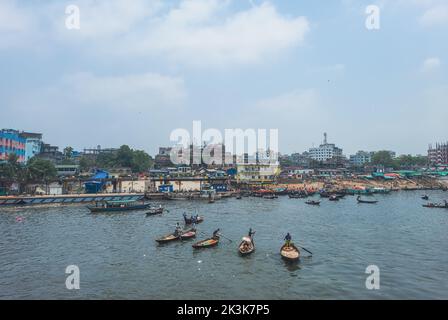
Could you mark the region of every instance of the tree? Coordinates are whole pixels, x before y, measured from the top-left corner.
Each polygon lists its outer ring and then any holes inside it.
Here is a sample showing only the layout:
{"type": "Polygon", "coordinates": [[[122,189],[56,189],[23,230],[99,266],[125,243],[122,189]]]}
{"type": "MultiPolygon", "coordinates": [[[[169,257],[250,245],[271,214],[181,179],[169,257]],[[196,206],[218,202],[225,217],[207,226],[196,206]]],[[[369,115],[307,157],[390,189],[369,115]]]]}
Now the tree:
{"type": "Polygon", "coordinates": [[[69,146],[68,146],[64,148],[63,153],[65,158],[67,159],[71,159],[73,155],[73,148],[69,146]]]}
{"type": "Polygon", "coordinates": [[[373,154],[371,162],[375,165],[382,165],[385,167],[392,167],[394,166],[394,162],[392,157],[389,151],[378,151],[373,154]]]}
{"type": "Polygon", "coordinates": [[[49,180],[56,178],[57,174],[57,170],[52,162],[44,159],[34,157],[30,159],[27,167],[28,177],[31,181],[40,182],[46,182],[49,180]]]}
{"type": "Polygon", "coordinates": [[[134,156],[133,151],[129,146],[125,145],[121,146],[117,153],[116,158],[118,164],[122,167],[132,167],[133,165],[134,156]]]}
{"type": "Polygon", "coordinates": [[[153,164],[153,161],[151,157],[145,152],[140,150],[135,150],[137,151],[133,151],[133,157],[132,164],[131,168],[133,172],[142,172],[147,170],[151,168],[153,164]]]}

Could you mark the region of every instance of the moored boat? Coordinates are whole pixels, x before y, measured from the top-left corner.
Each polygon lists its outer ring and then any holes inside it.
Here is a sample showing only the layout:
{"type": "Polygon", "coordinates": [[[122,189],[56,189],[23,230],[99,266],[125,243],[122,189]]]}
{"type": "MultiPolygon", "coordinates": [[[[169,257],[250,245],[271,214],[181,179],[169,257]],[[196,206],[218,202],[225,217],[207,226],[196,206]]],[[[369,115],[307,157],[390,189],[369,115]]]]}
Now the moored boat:
{"type": "Polygon", "coordinates": [[[148,203],[140,202],[132,200],[128,200],[124,201],[102,201],[100,206],[98,202],[96,202],[95,206],[89,206],[87,207],[92,213],[111,212],[129,211],[136,210],[142,210],[146,209],[151,205],[148,203]]]}
{"type": "Polygon", "coordinates": [[[297,261],[300,259],[300,252],[298,248],[292,243],[290,243],[289,246],[286,244],[285,244],[281,247],[280,252],[281,255],[284,260],[292,262],[297,261]]]}
{"type": "Polygon", "coordinates": [[[320,201],[316,201],[312,200],[310,201],[306,201],[305,203],[309,205],[316,205],[314,206],[320,205],[320,201]]]}
{"type": "Polygon", "coordinates": [[[428,195],[424,195],[420,198],[423,200],[429,200],[429,196],[428,195]]]}

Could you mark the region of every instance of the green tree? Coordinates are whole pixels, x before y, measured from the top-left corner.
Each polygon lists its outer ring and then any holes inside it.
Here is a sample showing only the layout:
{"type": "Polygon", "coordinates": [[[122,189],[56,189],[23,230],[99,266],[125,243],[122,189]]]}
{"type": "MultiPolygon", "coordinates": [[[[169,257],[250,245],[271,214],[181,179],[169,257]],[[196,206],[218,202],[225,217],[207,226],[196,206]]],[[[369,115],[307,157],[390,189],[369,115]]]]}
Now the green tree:
{"type": "Polygon", "coordinates": [[[371,162],[375,165],[382,165],[385,167],[392,167],[394,166],[394,162],[392,157],[389,151],[378,151],[373,154],[371,162]]]}
{"type": "Polygon", "coordinates": [[[133,166],[134,154],[133,150],[128,146],[126,145],[122,145],[124,146],[121,146],[117,153],[116,157],[117,161],[117,164],[122,167],[131,167],[133,166]]]}
{"type": "Polygon", "coordinates": [[[64,148],[63,152],[65,159],[71,159],[73,155],[73,148],[69,146],[68,146],[64,148]]]}
{"type": "Polygon", "coordinates": [[[32,181],[39,182],[45,182],[52,179],[56,178],[57,174],[57,170],[52,162],[44,159],[34,157],[29,160],[27,167],[28,175],[28,179],[32,181]]]}
{"type": "Polygon", "coordinates": [[[147,170],[151,168],[153,164],[153,161],[151,157],[145,152],[140,150],[135,150],[137,151],[133,151],[133,155],[132,164],[131,168],[133,172],[142,172],[147,170]]]}

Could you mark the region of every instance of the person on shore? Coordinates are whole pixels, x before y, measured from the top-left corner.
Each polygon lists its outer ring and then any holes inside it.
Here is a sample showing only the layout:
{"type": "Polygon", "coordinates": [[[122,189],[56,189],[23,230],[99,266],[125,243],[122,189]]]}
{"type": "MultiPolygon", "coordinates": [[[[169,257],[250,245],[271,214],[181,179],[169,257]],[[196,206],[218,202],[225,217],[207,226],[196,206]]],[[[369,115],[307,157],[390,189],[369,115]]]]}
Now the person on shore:
{"type": "Polygon", "coordinates": [[[285,241],[286,246],[289,247],[290,247],[290,245],[292,238],[289,232],[288,232],[284,239],[285,241]]]}
{"type": "Polygon", "coordinates": [[[212,238],[216,240],[219,239],[219,234],[220,228],[219,228],[213,232],[213,234],[212,238]]]}

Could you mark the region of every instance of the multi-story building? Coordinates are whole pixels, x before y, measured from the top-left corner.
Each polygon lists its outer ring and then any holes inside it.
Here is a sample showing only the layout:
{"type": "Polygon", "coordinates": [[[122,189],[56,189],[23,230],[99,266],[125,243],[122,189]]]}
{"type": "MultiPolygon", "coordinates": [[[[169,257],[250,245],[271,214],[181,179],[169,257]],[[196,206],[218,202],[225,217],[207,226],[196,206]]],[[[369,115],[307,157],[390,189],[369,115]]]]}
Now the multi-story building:
{"type": "Polygon", "coordinates": [[[359,151],[354,155],[350,155],[350,164],[353,166],[362,166],[366,164],[371,162],[372,158],[373,152],[359,151]]]}
{"type": "Polygon", "coordinates": [[[6,161],[11,154],[17,155],[19,163],[23,163],[26,161],[25,156],[25,151],[26,139],[20,135],[19,131],[10,129],[2,129],[0,132],[0,161],[6,161]]]}
{"type": "Polygon", "coordinates": [[[20,135],[21,137],[25,138],[26,142],[25,143],[25,162],[27,162],[33,157],[37,155],[41,152],[42,140],[42,134],[38,133],[21,132],[20,135]]]}
{"type": "Polygon", "coordinates": [[[238,182],[254,183],[263,182],[274,182],[281,172],[279,164],[270,164],[238,163],[237,166],[237,175],[236,177],[238,182]]]}
{"type": "Polygon", "coordinates": [[[431,165],[444,165],[448,164],[448,142],[446,143],[437,143],[434,148],[431,144],[428,150],[428,160],[431,165]]]}
{"type": "Polygon", "coordinates": [[[316,148],[310,148],[309,151],[309,155],[311,159],[318,161],[326,161],[333,158],[342,158],[343,156],[343,151],[342,149],[335,146],[335,144],[331,144],[327,142],[327,135],[328,134],[324,133],[324,139],[323,144],[316,148]]]}
{"type": "Polygon", "coordinates": [[[64,157],[62,152],[59,151],[59,147],[48,144],[42,143],[41,146],[40,152],[37,156],[42,159],[48,160],[56,164],[62,161],[64,157]]]}

